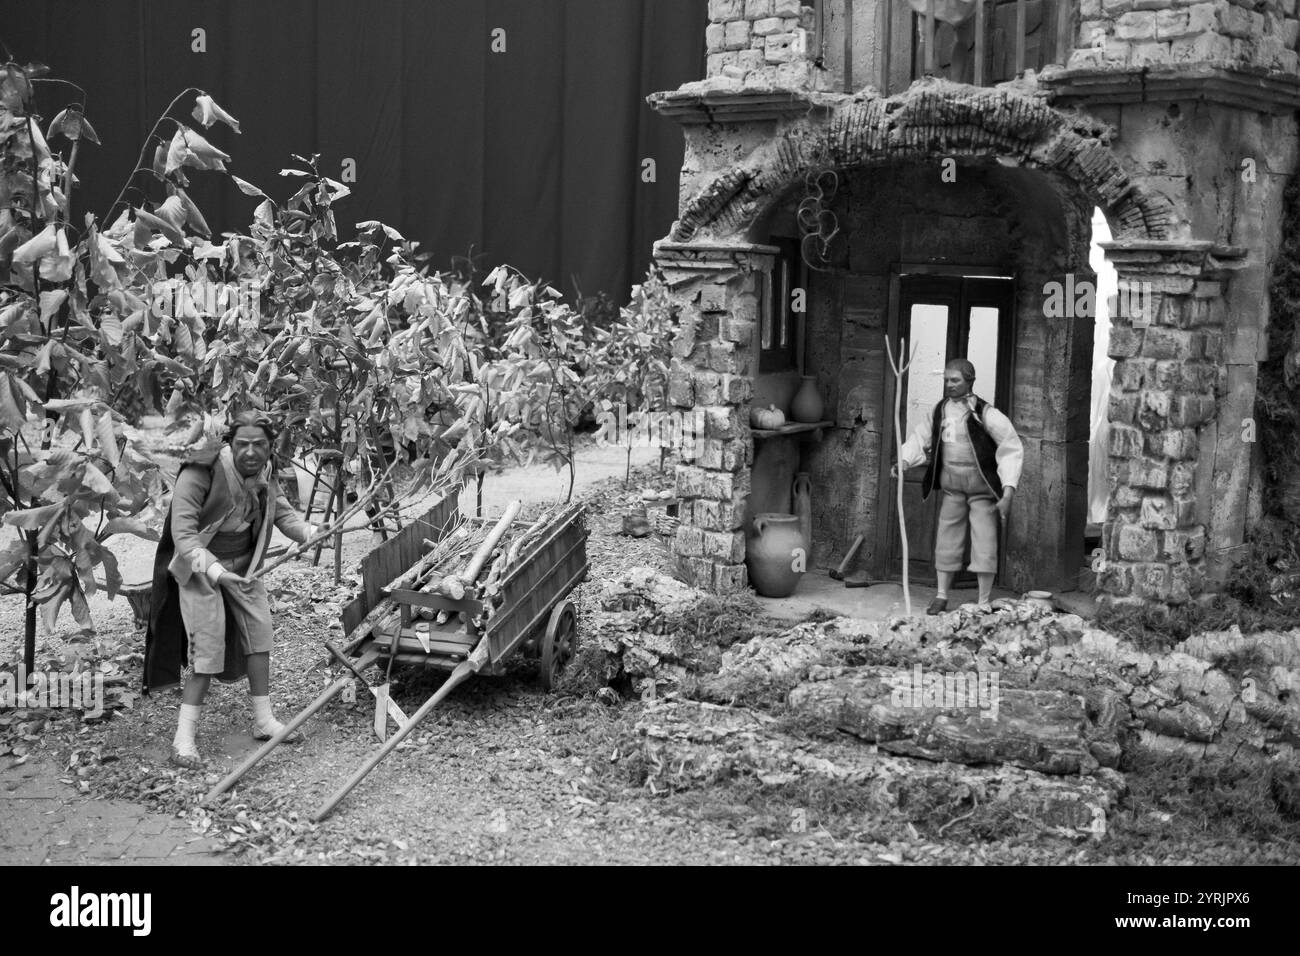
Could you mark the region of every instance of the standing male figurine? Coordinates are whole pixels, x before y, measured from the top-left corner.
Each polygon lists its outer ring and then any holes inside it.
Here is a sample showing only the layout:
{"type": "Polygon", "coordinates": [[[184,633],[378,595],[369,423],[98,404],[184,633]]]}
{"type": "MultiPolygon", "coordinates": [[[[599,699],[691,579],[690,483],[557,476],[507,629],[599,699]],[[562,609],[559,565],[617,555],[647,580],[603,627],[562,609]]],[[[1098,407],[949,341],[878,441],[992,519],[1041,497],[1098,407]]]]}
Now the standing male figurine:
{"type": "MultiPolygon", "coordinates": [[[[938,580],[936,596],[926,610],[931,616],[945,611],[953,575],[960,569],[969,522],[971,549],[970,571],[977,575],[980,605],[988,605],[997,566],[997,515],[1005,521],[1023,465],[1023,447],[1014,427],[1005,415],[971,392],[976,369],[967,359],[952,359],[944,369],[945,398],[937,404],[930,419],[922,419],[902,447],[900,458],[904,470],[925,462],[933,444],[933,451],[923,482],[923,500],[927,499],[937,483],[943,493],[933,558],[938,580]],[[941,441],[932,443],[934,433],[940,433],[941,441]]],[[[899,477],[899,463],[891,466],[891,477],[899,477]]]]}
{"type": "Polygon", "coordinates": [[[179,721],[172,748],[172,762],[191,770],[202,764],[195,743],[196,728],[212,676],[231,683],[247,676],[254,718],[253,737],[267,740],[283,726],[271,713],[269,693],[269,657],[273,642],[271,614],[265,585],[247,576],[260,567],[274,527],[301,544],[316,533],[294,510],[273,478],[271,456],[275,433],[270,419],[261,412],[245,411],[234,417],[214,460],[185,462],[180,469],[156,555],[144,668],[145,692],[176,684],[188,660],[194,671],[185,683],[179,721]]]}

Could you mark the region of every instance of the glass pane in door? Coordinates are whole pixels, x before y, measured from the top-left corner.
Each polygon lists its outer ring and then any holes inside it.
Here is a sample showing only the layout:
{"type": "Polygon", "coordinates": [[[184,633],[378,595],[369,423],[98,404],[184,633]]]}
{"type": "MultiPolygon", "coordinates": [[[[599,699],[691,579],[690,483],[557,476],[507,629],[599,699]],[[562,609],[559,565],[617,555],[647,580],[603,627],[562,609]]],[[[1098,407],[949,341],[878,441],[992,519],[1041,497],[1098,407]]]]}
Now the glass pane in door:
{"type": "Polygon", "coordinates": [[[906,343],[906,354],[914,356],[909,369],[904,412],[905,416],[904,429],[908,435],[919,421],[931,415],[934,407],[943,396],[943,371],[946,360],[949,335],[950,307],[945,304],[916,303],[912,305],[910,315],[910,341],[906,343]]]}
{"type": "Polygon", "coordinates": [[[999,309],[993,306],[972,306],[969,315],[969,332],[966,358],[974,365],[976,374],[975,390],[986,400],[997,404],[998,397],[996,393],[999,309]]]}

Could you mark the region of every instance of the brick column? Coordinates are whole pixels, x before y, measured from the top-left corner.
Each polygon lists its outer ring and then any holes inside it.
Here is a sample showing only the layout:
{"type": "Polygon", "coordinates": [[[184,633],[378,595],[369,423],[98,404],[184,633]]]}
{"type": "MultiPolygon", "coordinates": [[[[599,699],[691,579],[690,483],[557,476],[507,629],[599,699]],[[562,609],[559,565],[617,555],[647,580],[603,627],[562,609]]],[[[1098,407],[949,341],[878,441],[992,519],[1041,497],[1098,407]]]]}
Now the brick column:
{"type": "Polygon", "coordinates": [[[1203,589],[1209,500],[1197,500],[1197,474],[1201,427],[1214,419],[1222,342],[1223,308],[1220,283],[1208,279],[1210,242],[1126,240],[1102,244],[1117,271],[1121,292],[1118,308],[1112,311],[1109,355],[1116,360],[1109,401],[1110,438],[1109,453],[1110,498],[1103,533],[1104,560],[1099,581],[1105,603],[1185,604],[1203,589]],[[1143,309],[1126,315],[1125,299],[1143,309]]]}
{"type": "Polygon", "coordinates": [[[675,407],[703,411],[704,435],[697,461],[677,466],[676,483],[680,522],[673,545],[681,578],[688,584],[719,593],[730,593],[747,588],[744,527],[754,449],[749,424],[749,406],[757,364],[757,329],[761,294],[777,250],[773,247],[741,243],[671,243],[665,241],[655,244],[655,260],[665,275],[670,293],[680,307],[681,331],[673,343],[668,398],[675,407]]]}

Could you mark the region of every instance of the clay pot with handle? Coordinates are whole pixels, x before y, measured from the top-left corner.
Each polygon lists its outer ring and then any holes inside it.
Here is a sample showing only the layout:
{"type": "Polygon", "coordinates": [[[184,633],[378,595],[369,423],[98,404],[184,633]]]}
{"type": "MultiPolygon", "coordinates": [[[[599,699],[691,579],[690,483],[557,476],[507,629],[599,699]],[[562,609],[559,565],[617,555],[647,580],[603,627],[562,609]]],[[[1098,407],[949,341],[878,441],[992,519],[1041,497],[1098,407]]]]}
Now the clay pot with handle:
{"type": "Polygon", "coordinates": [[[757,593],[763,596],[778,598],[793,594],[805,572],[807,557],[806,543],[799,529],[799,519],[796,515],[765,512],[755,515],[746,537],[746,562],[750,581],[757,593]]]}

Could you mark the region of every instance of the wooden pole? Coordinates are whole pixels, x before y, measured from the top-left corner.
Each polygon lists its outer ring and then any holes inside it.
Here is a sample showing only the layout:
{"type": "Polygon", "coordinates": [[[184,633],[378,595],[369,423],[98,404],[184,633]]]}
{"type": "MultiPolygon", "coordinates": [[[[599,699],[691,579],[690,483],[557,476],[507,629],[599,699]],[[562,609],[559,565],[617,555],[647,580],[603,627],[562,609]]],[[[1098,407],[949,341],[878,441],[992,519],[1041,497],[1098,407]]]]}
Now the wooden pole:
{"type": "MultiPolygon", "coordinates": [[[[975,50],[974,73],[974,85],[978,87],[984,85],[985,65],[985,45],[984,0],[976,0],[975,19],[975,50]]],[[[1064,4],[1065,0],[1060,0],[1064,4]]]]}
{"type": "Polygon", "coordinates": [[[935,29],[934,0],[927,0],[925,20],[924,55],[924,71],[926,76],[932,76],[935,71],[935,53],[934,49],[935,29]]]}
{"type": "MultiPolygon", "coordinates": [[[[890,341],[886,336],[886,346],[890,365],[895,377],[894,402],[894,425],[897,496],[897,512],[902,550],[902,573],[906,616],[911,617],[910,583],[909,566],[910,559],[909,544],[904,513],[902,448],[904,441],[901,429],[901,401],[903,386],[903,377],[911,363],[915,353],[902,365],[894,357],[890,341]]],[[[906,351],[905,339],[900,339],[899,359],[906,351]]]]}
{"type": "Polygon", "coordinates": [[[1027,0],[1017,0],[1016,10],[1015,72],[1018,77],[1025,71],[1025,51],[1027,20],[1027,0]]]}

